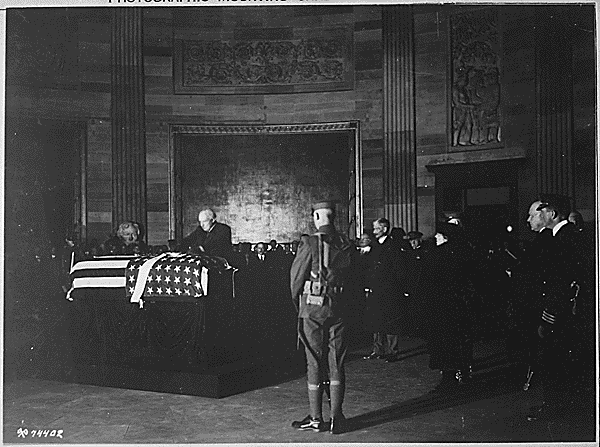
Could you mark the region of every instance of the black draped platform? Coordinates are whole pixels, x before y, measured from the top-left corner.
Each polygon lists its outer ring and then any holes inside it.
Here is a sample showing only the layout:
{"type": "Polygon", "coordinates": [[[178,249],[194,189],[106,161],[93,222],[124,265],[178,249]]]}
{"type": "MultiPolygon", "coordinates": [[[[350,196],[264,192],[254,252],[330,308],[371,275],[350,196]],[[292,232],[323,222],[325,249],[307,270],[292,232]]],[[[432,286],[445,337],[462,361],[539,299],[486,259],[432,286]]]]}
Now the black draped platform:
{"type": "Polygon", "coordinates": [[[72,291],[68,308],[68,338],[70,346],[70,366],[62,370],[61,376],[52,378],[78,383],[212,397],[221,397],[261,387],[303,373],[303,358],[301,352],[296,350],[295,331],[295,316],[285,278],[270,275],[267,288],[263,277],[261,287],[257,289],[254,274],[248,271],[209,270],[209,294],[200,297],[176,296],[160,296],[144,297],[143,306],[129,301],[124,287],[96,288],[78,288],[72,291]]]}

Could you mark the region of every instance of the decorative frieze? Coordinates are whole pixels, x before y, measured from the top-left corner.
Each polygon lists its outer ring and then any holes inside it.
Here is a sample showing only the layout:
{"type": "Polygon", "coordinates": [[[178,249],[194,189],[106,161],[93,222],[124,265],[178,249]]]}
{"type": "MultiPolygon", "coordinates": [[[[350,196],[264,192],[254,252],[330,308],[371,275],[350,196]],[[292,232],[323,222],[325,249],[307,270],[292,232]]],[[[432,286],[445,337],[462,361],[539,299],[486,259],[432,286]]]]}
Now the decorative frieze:
{"type": "Polygon", "coordinates": [[[201,134],[260,134],[301,133],[322,132],[352,130],[357,130],[358,122],[339,122],[337,123],[297,124],[295,125],[265,125],[243,126],[228,125],[226,126],[204,126],[200,125],[188,126],[184,126],[178,125],[172,126],[172,133],[201,134]]]}
{"type": "Polygon", "coordinates": [[[500,69],[501,39],[498,29],[497,12],[493,9],[484,9],[451,16],[451,147],[459,150],[501,143],[501,100],[500,69]]]}
{"type": "Polygon", "coordinates": [[[347,27],[316,31],[314,37],[289,40],[199,40],[175,39],[175,93],[224,94],[304,92],[345,90],[353,88],[353,65],[352,60],[353,30],[347,27]]]}

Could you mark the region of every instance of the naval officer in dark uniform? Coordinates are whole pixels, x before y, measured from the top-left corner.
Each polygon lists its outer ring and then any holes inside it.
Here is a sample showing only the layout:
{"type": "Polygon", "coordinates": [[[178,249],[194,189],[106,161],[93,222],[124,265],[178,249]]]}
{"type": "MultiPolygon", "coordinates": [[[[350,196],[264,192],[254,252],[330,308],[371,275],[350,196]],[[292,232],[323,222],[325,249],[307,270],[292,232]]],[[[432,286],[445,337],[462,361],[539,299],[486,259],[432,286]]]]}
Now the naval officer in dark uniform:
{"type": "Polygon", "coordinates": [[[334,228],[335,206],[331,201],[319,202],[313,206],[313,219],[317,232],[309,237],[307,242],[301,242],[291,268],[290,275],[291,294],[298,313],[299,323],[299,337],[305,347],[307,362],[307,376],[310,413],[304,420],[292,422],[292,427],[302,430],[311,430],[316,432],[329,431],[333,434],[343,432],[346,420],[341,409],[345,392],[345,374],[344,365],[347,349],[345,338],[345,317],[348,311],[349,294],[344,289],[351,271],[356,250],[347,237],[334,228]],[[331,423],[324,422],[322,413],[323,383],[329,381],[331,412],[331,423]]]}
{"type": "Polygon", "coordinates": [[[569,413],[573,398],[572,381],[573,369],[571,353],[574,347],[574,331],[576,324],[578,290],[582,282],[582,272],[579,255],[581,250],[579,233],[574,225],[568,221],[570,210],[570,203],[567,197],[556,195],[548,195],[542,198],[537,209],[546,229],[552,231],[552,237],[547,244],[545,253],[546,261],[544,267],[542,286],[542,309],[539,319],[538,333],[541,345],[540,360],[540,373],[543,384],[543,404],[538,410],[527,416],[529,420],[552,420],[569,413]]]}

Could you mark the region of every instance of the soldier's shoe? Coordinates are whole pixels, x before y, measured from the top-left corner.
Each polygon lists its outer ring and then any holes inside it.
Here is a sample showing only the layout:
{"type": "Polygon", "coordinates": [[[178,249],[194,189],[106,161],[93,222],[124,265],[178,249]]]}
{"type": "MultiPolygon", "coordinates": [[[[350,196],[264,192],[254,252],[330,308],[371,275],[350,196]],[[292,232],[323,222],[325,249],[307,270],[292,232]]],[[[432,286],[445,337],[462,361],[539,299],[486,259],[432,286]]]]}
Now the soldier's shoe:
{"type": "Polygon", "coordinates": [[[331,417],[330,426],[330,430],[329,430],[331,434],[339,434],[345,432],[347,429],[348,423],[347,425],[347,420],[343,414],[341,414],[341,415],[333,417],[334,416],[331,417]]]}
{"type": "Polygon", "coordinates": [[[322,432],[327,431],[328,427],[322,419],[323,418],[312,418],[309,414],[304,419],[300,421],[296,421],[292,422],[292,427],[302,431],[306,431],[311,430],[315,432],[322,432]]]}
{"type": "Polygon", "coordinates": [[[308,414],[305,418],[300,421],[293,421],[291,425],[292,427],[297,429],[300,428],[301,425],[306,423],[310,421],[311,420],[311,416],[309,415],[308,414]]]}

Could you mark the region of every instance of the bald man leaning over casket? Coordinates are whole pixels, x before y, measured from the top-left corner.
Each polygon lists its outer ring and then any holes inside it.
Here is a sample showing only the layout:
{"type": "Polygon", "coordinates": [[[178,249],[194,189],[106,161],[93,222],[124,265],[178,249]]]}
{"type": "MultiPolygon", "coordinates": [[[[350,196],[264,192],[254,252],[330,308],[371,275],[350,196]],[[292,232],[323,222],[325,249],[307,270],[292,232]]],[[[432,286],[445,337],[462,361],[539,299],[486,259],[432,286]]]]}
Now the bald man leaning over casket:
{"type": "Polygon", "coordinates": [[[216,221],[216,213],[211,209],[207,209],[201,210],[198,216],[199,227],[184,238],[181,245],[182,250],[205,253],[205,254],[224,258],[229,262],[232,260],[233,252],[231,237],[231,228],[227,225],[216,221]]]}

